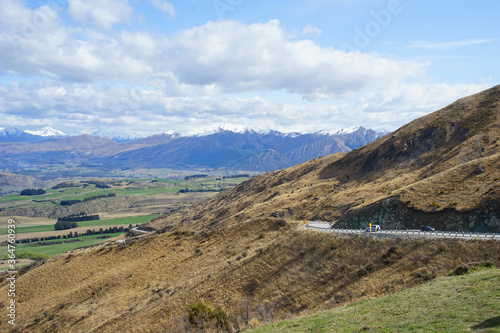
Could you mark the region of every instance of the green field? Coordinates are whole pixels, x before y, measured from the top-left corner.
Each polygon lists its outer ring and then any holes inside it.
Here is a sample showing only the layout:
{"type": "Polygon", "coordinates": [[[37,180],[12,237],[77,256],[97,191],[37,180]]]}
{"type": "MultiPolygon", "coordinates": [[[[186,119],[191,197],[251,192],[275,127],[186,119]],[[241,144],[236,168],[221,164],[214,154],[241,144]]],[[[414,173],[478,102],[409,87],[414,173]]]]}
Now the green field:
{"type": "Polygon", "coordinates": [[[252,333],[285,332],[360,332],[364,331],[375,332],[465,332],[469,331],[484,332],[500,332],[500,269],[493,269],[480,270],[463,276],[443,277],[427,284],[391,295],[375,299],[357,302],[351,305],[299,319],[287,320],[248,331],[252,333]]]}
{"type": "Polygon", "coordinates": [[[111,188],[105,189],[98,188],[93,184],[88,184],[85,186],[67,187],[56,189],[46,189],[47,194],[32,196],[21,196],[18,194],[12,194],[0,197],[0,204],[5,204],[10,203],[13,208],[22,205],[58,204],[59,200],[82,200],[89,197],[109,194],[114,193],[118,196],[152,196],[163,193],[174,193],[186,188],[193,190],[214,189],[222,189],[234,186],[248,179],[248,177],[229,178],[217,181],[215,176],[208,177],[190,180],[180,179],[155,178],[107,180],[112,185],[111,188]]]}
{"type": "MultiPolygon", "coordinates": [[[[110,193],[117,194],[113,198],[119,202],[122,198],[125,203],[144,202],[156,202],[149,198],[159,194],[159,200],[164,200],[165,196],[160,195],[164,193],[176,193],[187,188],[191,191],[221,190],[238,184],[248,179],[248,177],[244,177],[221,179],[214,176],[191,179],[179,179],[157,178],[154,174],[165,174],[166,171],[176,173],[180,178],[190,173],[164,169],[151,171],[148,176],[141,179],[136,178],[124,179],[105,179],[101,178],[97,180],[111,187],[104,189],[88,182],[72,181],[73,186],[45,189],[46,193],[42,195],[30,196],[21,196],[17,194],[12,194],[0,197],[0,203],[8,214],[10,208],[16,214],[24,210],[28,212],[34,210],[41,211],[48,216],[59,205],[61,200],[81,200],[95,196],[106,196],[110,193]],[[150,176],[155,178],[146,178],[150,176]]],[[[69,251],[75,248],[96,244],[104,241],[100,237],[114,234],[95,235],[79,237],[82,241],[68,243],[54,244],[65,239],[52,240],[43,242],[55,243],[52,245],[36,246],[37,242],[26,244],[16,244],[16,252],[27,252],[41,253],[52,256],[69,251]]],[[[125,226],[143,224],[157,217],[159,215],[148,215],[101,220],[78,222],[78,227],[87,227],[94,230],[105,229],[110,226],[125,226]]],[[[15,228],[16,234],[34,233],[33,238],[39,238],[36,233],[54,231],[54,225],[37,225],[39,226],[19,227],[15,228]]],[[[175,201],[179,202],[178,206],[185,205],[183,194],[181,193],[177,196],[167,196],[173,203],[173,207],[176,208],[175,201]]],[[[7,253],[7,246],[0,247],[0,259],[7,253]]],[[[8,233],[8,228],[0,228],[0,236],[8,233]]],[[[68,234],[74,229],[67,229],[64,234],[68,234]]]]}
{"type": "MultiPolygon", "coordinates": [[[[16,244],[16,252],[18,253],[26,251],[37,253],[41,253],[46,254],[50,256],[54,256],[61,253],[67,252],[80,247],[88,246],[97,244],[103,242],[109,238],[117,236],[122,233],[112,233],[110,234],[95,235],[87,236],[82,236],[77,238],[83,241],[75,242],[41,246],[37,246],[38,242],[23,244],[16,244]],[[102,238],[103,236],[108,238],[102,238]]],[[[0,249],[0,259],[3,259],[7,252],[7,247],[3,245],[0,249]]],[[[56,242],[60,240],[47,241],[48,242],[56,242]]],[[[60,241],[65,241],[62,238],[60,241]]]]}
{"type": "Polygon", "coordinates": [[[78,227],[99,227],[103,226],[122,225],[127,225],[131,224],[135,225],[138,224],[142,224],[146,222],[159,216],[160,215],[149,215],[145,216],[127,217],[121,218],[102,220],[98,220],[82,222],[78,222],[78,227]]]}
{"type": "MultiPolygon", "coordinates": [[[[83,241],[81,242],[66,243],[50,245],[37,246],[38,242],[20,244],[16,244],[16,252],[22,252],[26,251],[45,254],[52,256],[72,250],[79,247],[97,244],[105,240],[102,236],[109,237],[107,236],[113,237],[122,233],[112,233],[110,234],[106,234],[77,237],[83,241]]],[[[158,216],[159,215],[150,215],[146,216],[129,217],[103,220],[98,220],[78,223],[79,227],[96,227],[94,228],[116,225],[122,225],[126,227],[131,224],[133,225],[142,224],[158,216]]],[[[46,225],[44,226],[24,227],[16,228],[16,234],[40,232],[45,231],[54,231],[54,225],[46,225]]],[[[7,254],[7,247],[3,245],[0,249],[0,260],[7,254]]],[[[54,243],[60,241],[64,241],[69,239],[57,239],[53,240],[48,240],[43,242],[50,243],[54,243]]],[[[67,233],[71,232],[73,230],[68,228],[67,233]]],[[[7,229],[1,230],[5,234],[7,229]]]]}
{"type": "MultiPolygon", "coordinates": [[[[152,219],[160,215],[148,215],[146,216],[141,216],[120,218],[103,220],[98,220],[82,222],[78,222],[78,227],[101,227],[117,225],[125,225],[134,224],[132,225],[141,224],[147,222],[152,219]]],[[[54,231],[54,225],[40,225],[42,226],[20,227],[15,228],[17,234],[29,233],[49,231],[54,231]]],[[[2,228],[0,231],[0,235],[4,235],[7,234],[7,228],[2,228]]],[[[67,229],[68,233],[72,230],[71,229],[67,229]]]]}

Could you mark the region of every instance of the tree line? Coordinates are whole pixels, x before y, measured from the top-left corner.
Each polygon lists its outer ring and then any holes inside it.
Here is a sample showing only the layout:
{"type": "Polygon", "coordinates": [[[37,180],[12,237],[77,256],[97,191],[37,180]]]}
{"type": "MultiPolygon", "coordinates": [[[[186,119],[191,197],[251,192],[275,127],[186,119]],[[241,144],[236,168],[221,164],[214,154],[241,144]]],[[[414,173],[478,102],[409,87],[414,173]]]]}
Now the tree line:
{"type": "Polygon", "coordinates": [[[60,222],[82,222],[96,220],[100,220],[100,216],[98,215],[86,215],[85,213],[83,214],[76,214],[70,215],[63,217],[59,217],[57,221],[60,222]]]}
{"type": "Polygon", "coordinates": [[[42,189],[25,189],[21,191],[20,195],[23,196],[30,196],[41,195],[46,194],[46,191],[42,189]]]}
{"type": "Polygon", "coordinates": [[[98,215],[78,215],[75,214],[64,217],[60,217],[57,221],[54,226],[54,230],[63,230],[70,229],[78,227],[78,223],[76,222],[82,222],[96,220],[100,220],[100,216],[98,215]]]}
{"type": "MultiPolygon", "coordinates": [[[[128,227],[121,226],[119,227],[115,226],[105,229],[101,228],[98,230],[94,230],[96,229],[90,230],[90,229],[85,232],[79,233],[76,231],[71,231],[65,235],[51,236],[32,238],[21,239],[16,241],[17,244],[32,243],[39,242],[43,242],[52,240],[67,239],[71,239],[89,235],[106,234],[122,232],[126,232],[134,227],[130,223],[128,227]]],[[[1,244],[2,246],[6,245],[6,242],[1,244]]]]}
{"type": "Polygon", "coordinates": [[[108,184],[102,181],[94,180],[90,180],[92,181],[82,181],[82,183],[92,184],[96,186],[97,188],[101,188],[105,189],[107,188],[111,188],[108,184]]]}
{"type": "Polygon", "coordinates": [[[195,174],[193,175],[187,176],[183,179],[186,180],[188,180],[200,178],[205,178],[209,176],[208,174],[195,174]]]}
{"type": "Polygon", "coordinates": [[[180,193],[197,192],[219,192],[223,190],[222,188],[212,189],[192,189],[184,188],[186,189],[181,189],[177,192],[180,193]]]}
{"type": "Polygon", "coordinates": [[[116,193],[113,192],[111,193],[100,195],[98,195],[87,197],[82,200],[75,199],[69,200],[61,200],[60,203],[61,206],[69,206],[83,202],[85,202],[102,198],[116,197],[116,193]]]}

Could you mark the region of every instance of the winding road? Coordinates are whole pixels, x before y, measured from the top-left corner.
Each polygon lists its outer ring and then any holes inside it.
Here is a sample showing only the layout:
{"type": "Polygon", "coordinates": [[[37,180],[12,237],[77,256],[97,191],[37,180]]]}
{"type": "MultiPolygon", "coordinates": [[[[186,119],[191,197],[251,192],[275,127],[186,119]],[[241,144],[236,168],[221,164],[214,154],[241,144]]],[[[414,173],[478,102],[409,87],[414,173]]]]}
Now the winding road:
{"type": "Polygon", "coordinates": [[[386,229],[374,232],[369,232],[358,229],[352,229],[332,228],[329,222],[311,221],[306,223],[305,228],[317,231],[349,235],[362,234],[362,235],[382,237],[400,237],[431,238],[444,238],[448,239],[453,238],[468,239],[491,240],[496,240],[500,241],[500,234],[496,233],[459,232],[457,231],[443,231],[423,232],[419,230],[386,229]]]}

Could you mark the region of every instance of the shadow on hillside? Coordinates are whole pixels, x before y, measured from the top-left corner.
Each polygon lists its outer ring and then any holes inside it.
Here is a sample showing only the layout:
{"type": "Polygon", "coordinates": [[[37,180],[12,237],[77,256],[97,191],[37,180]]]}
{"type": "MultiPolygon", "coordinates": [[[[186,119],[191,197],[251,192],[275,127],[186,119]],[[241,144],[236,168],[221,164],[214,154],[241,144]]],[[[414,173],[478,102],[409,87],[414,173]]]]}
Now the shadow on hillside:
{"type": "Polygon", "coordinates": [[[478,330],[478,329],[482,329],[491,328],[500,327],[500,316],[492,318],[491,318],[477,325],[471,327],[471,329],[478,330]]]}

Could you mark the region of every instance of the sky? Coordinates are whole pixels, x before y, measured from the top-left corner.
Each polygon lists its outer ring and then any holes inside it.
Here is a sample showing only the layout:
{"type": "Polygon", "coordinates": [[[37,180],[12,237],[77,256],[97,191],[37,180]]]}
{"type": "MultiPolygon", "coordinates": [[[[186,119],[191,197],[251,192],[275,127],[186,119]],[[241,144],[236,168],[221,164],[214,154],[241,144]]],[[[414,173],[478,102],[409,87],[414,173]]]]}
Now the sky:
{"type": "Polygon", "coordinates": [[[500,0],[301,0],[279,1],[239,0],[0,0],[0,128],[37,129],[49,126],[70,134],[99,132],[104,135],[145,136],[167,132],[194,132],[219,125],[304,133],[360,126],[382,131],[392,131],[414,119],[437,110],[461,98],[500,84],[498,57],[500,53],[500,0]]]}

